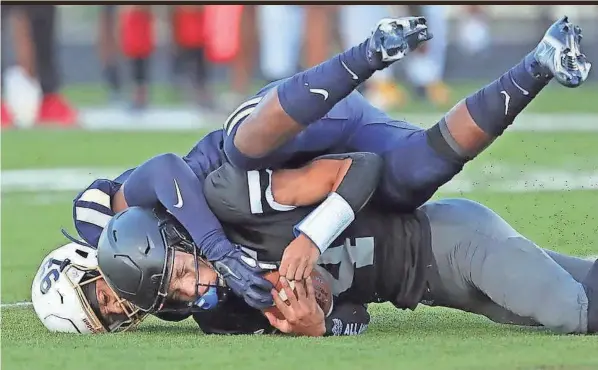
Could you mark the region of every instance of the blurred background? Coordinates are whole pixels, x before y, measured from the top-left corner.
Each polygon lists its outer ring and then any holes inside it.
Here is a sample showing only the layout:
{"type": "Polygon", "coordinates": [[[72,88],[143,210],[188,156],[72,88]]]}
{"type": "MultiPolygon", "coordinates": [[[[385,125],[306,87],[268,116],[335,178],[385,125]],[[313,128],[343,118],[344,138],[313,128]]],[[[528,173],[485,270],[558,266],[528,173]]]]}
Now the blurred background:
{"type": "MultiPolygon", "coordinates": [[[[377,74],[360,89],[372,103],[391,112],[425,112],[445,110],[473,89],[497,77],[536,45],[548,25],[565,13],[583,26],[586,51],[590,60],[598,60],[598,5],[408,5],[65,5],[2,5],[2,127],[42,125],[128,128],[217,127],[228,112],[267,82],[289,76],[365,39],[378,20],[388,16],[425,15],[435,38],[421,50],[390,69],[377,74]]],[[[592,82],[598,81],[594,72],[592,82]]]]}

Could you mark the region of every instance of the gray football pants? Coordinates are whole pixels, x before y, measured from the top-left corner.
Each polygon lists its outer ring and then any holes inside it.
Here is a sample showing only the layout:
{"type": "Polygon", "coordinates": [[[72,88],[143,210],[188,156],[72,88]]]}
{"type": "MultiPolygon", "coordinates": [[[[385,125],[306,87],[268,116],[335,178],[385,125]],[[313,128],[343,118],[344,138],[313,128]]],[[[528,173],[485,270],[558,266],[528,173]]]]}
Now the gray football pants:
{"type": "Polygon", "coordinates": [[[587,319],[588,299],[581,283],[594,262],[542,249],[516,231],[504,220],[490,209],[476,202],[464,199],[447,199],[428,203],[421,207],[429,219],[431,228],[431,245],[437,268],[430,281],[430,291],[422,303],[434,306],[444,306],[483,315],[496,322],[520,325],[541,325],[563,333],[585,333],[587,329],[587,319]]]}

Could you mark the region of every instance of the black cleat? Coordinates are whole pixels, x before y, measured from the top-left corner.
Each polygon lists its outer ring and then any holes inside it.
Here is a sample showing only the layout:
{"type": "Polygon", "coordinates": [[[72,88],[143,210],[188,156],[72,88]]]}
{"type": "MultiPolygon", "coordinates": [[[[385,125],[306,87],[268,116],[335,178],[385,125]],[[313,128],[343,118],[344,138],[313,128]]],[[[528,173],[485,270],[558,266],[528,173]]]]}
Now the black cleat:
{"type": "Polygon", "coordinates": [[[368,49],[368,59],[371,65],[377,69],[382,69],[391,64],[401,59],[416,48],[421,44],[431,39],[433,36],[428,30],[425,17],[405,17],[403,18],[384,18],[377,24],[369,40],[368,49]]]}
{"type": "Polygon", "coordinates": [[[584,279],[582,283],[586,292],[589,304],[588,305],[588,333],[598,333],[598,260],[596,260],[593,265],[588,274],[584,279]]]}
{"type": "Polygon", "coordinates": [[[534,57],[538,63],[535,77],[548,77],[553,76],[561,85],[572,88],[578,87],[587,79],[591,66],[585,55],[581,53],[581,48],[580,44],[582,37],[582,31],[580,27],[570,23],[567,16],[565,16],[549,27],[540,43],[533,53],[534,57]]]}

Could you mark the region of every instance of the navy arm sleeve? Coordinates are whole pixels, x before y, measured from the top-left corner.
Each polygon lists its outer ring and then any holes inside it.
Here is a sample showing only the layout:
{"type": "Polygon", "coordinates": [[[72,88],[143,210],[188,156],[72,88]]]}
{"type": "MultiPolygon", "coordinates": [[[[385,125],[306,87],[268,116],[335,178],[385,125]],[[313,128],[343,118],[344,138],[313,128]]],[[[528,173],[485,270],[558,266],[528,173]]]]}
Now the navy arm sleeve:
{"type": "Polygon", "coordinates": [[[154,207],[161,204],[185,227],[200,250],[209,260],[217,260],[234,248],[225,235],[221,225],[207,205],[203,192],[203,183],[181,157],[175,154],[169,153],[156,156],[145,162],[131,173],[124,185],[124,193],[127,204],[131,206],[154,207]]]}

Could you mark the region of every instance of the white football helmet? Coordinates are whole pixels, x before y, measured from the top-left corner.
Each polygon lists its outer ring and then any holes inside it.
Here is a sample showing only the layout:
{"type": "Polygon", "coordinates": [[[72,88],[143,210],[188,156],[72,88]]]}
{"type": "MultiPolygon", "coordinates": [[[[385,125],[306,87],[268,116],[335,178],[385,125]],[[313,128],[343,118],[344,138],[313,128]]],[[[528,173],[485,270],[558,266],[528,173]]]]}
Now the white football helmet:
{"type": "Polygon", "coordinates": [[[75,243],[69,243],[53,251],[43,259],[42,263],[36,274],[32,284],[32,302],[36,313],[46,328],[53,332],[66,332],[86,334],[123,331],[135,326],[146,316],[128,302],[118,298],[115,293],[111,291],[123,311],[123,315],[112,315],[108,318],[102,316],[96,294],[96,282],[103,277],[97,265],[96,249],[75,243]]]}

